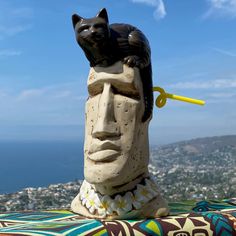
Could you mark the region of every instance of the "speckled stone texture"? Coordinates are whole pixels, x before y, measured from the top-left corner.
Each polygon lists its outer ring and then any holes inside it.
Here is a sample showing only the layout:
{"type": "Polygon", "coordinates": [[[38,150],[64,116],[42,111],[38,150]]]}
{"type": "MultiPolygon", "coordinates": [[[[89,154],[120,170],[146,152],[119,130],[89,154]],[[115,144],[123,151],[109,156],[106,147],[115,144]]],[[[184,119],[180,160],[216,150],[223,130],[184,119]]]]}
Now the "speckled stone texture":
{"type": "MultiPolygon", "coordinates": [[[[148,168],[149,156],[148,126],[151,118],[144,122],[142,120],[145,108],[142,83],[138,67],[131,68],[120,61],[109,67],[95,67],[90,69],[88,80],[88,87],[89,97],[86,103],[86,121],[85,134],[84,157],[84,170],[85,180],[90,184],[100,200],[105,196],[109,196],[112,198],[121,199],[128,191],[137,191],[145,178],[149,178],[148,168]]],[[[147,201],[141,199],[142,205],[139,209],[131,209],[128,213],[124,211],[120,214],[111,213],[106,214],[106,218],[115,219],[123,219],[137,217],[163,216],[168,214],[168,206],[158,191],[147,201]]],[[[87,217],[100,218],[105,218],[101,215],[90,206],[95,203],[81,204],[80,194],[73,201],[71,205],[72,211],[87,217]]],[[[125,201],[115,205],[124,207],[117,211],[122,212],[123,208],[127,210],[134,199],[125,198],[125,201]]],[[[143,191],[143,194],[150,194],[143,191]]],[[[96,197],[93,201],[97,201],[96,197]]]]}

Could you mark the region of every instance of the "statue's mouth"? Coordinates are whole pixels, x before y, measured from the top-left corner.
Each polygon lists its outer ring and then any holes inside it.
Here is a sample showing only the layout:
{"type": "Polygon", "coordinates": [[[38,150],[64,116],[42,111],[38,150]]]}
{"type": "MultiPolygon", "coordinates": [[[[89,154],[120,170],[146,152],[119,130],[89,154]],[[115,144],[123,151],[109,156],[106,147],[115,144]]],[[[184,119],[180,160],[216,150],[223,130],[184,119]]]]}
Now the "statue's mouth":
{"type": "Polygon", "coordinates": [[[91,144],[88,154],[88,158],[93,161],[98,162],[110,161],[117,157],[120,153],[120,145],[117,145],[116,143],[109,141],[106,140],[106,141],[95,142],[91,144]]]}
{"type": "Polygon", "coordinates": [[[119,151],[120,149],[120,145],[118,140],[113,141],[107,140],[103,140],[105,141],[93,141],[89,148],[89,154],[92,154],[96,152],[111,149],[109,150],[114,150],[119,151]]]}
{"type": "Polygon", "coordinates": [[[120,153],[119,151],[110,149],[106,149],[106,150],[97,151],[97,152],[90,154],[88,156],[89,159],[95,162],[111,162],[115,160],[120,153]]]}

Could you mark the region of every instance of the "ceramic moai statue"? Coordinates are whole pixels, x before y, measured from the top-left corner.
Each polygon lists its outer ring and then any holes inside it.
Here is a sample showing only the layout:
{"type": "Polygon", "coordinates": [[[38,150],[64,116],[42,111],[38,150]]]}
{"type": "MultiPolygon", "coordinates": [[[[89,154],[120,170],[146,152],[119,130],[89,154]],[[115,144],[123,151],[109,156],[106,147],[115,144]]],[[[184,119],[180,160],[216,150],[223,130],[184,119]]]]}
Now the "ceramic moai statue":
{"type": "Polygon", "coordinates": [[[86,217],[92,218],[123,219],[163,216],[167,215],[169,211],[166,201],[161,197],[157,185],[148,172],[149,155],[148,126],[151,119],[153,106],[152,77],[150,55],[150,49],[148,41],[142,32],[133,26],[125,24],[109,24],[106,9],[102,9],[94,18],[83,18],[75,14],[72,19],[77,41],[83,50],[91,66],[88,78],[88,87],[89,97],[86,103],[86,121],[84,153],[84,172],[85,178],[78,194],[72,202],[71,207],[72,211],[86,217]]]}

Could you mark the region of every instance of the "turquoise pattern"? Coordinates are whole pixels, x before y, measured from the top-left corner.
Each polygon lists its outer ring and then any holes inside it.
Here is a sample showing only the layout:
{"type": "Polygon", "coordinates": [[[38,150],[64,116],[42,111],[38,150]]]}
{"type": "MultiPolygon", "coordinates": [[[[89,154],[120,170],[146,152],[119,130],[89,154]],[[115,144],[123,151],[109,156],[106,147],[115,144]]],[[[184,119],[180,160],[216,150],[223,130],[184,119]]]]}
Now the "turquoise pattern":
{"type": "Polygon", "coordinates": [[[232,228],[232,224],[229,219],[226,218],[222,215],[215,213],[202,213],[202,215],[203,215],[211,221],[215,228],[215,234],[216,236],[220,235],[225,236],[230,236],[234,234],[235,230],[235,229],[232,228]]]}
{"type": "Polygon", "coordinates": [[[177,236],[193,236],[197,235],[206,236],[236,236],[236,205],[228,200],[222,201],[203,201],[190,204],[190,202],[172,203],[171,215],[163,218],[136,220],[103,220],[85,219],[69,211],[62,210],[54,211],[22,212],[5,213],[0,214],[0,235],[14,236],[19,235],[48,236],[63,235],[75,236],[77,235],[96,236],[104,236],[117,235],[121,236],[136,235],[166,236],[170,235],[177,236]]]}

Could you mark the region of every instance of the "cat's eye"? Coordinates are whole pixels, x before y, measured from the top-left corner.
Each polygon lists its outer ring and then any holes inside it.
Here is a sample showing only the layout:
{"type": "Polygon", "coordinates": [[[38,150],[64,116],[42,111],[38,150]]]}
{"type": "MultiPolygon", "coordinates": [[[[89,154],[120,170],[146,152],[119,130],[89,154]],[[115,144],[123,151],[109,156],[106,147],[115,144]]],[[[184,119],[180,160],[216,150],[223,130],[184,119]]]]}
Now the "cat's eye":
{"type": "Polygon", "coordinates": [[[105,24],[103,23],[98,23],[94,25],[94,28],[104,28],[105,24]]]}
{"type": "Polygon", "coordinates": [[[79,27],[78,32],[80,32],[85,31],[89,29],[89,26],[88,25],[84,25],[84,26],[79,27]]]}

